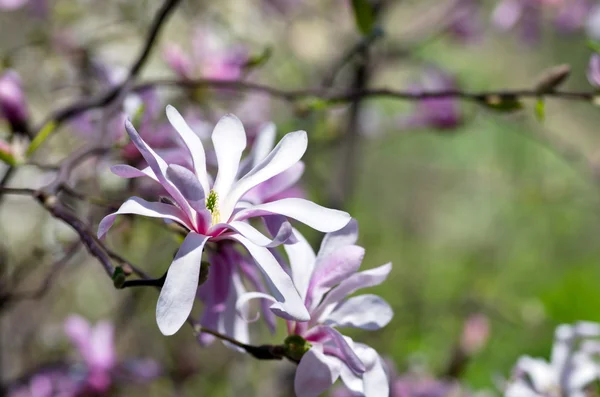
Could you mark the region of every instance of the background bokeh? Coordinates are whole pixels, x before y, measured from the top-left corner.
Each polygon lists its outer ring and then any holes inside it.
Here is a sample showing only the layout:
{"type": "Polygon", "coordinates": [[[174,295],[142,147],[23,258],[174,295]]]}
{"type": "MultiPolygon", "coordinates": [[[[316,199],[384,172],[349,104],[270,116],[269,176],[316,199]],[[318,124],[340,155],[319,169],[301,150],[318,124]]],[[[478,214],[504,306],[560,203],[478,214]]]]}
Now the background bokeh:
{"type": "MultiPolygon", "coordinates": [[[[543,122],[534,117],[535,99],[526,100],[521,112],[499,113],[468,102],[457,104],[461,120],[443,130],[433,125],[408,126],[402,121],[419,109],[416,103],[392,98],[363,100],[360,105],[360,128],[355,157],[345,162],[350,104],[318,105],[310,101],[289,102],[257,96],[239,116],[244,123],[260,112],[277,123],[279,135],[299,128],[307,131],[310,139],[302,185],[308,197],[321,204],[341,206],[359,220],[361,245],[366,248],[365,269],[393,261],[391,277],[372,291],[392,304],[396,317],[379,332],[348,332],[395,362],[400,371],[418,367],[437,375],[446,369],[468,316],[481,313],[491,321],[488,343],[470,359],[461,380],[468,388],[500,395],[500,379],[508,377],[517,358],[524,354],[548,357],[555,325],[582,320],[599,321],[600,147],[598,109],[589,103],[548,98],[543,122]],[[349,171],[354,185],[340,196],[340,182],[349,171]]],[[[62,322],[72,312],[94,321],[104,319],[115,323],[118,356],[149,357],[160,362],[168,374],[146,385],[122,389],[115,395],[254,395],[267,396],[290,395],[293,366],[289,363],[257,361],[217,344],[201,348],[188,328],[169,338],[161,335],[153,318],[157,293],[151,288],[116,290],[100,266],[80,247],[43,297],[1,307],[1,379],[7,381],[40,364],[75,355],[64,335],[62,322]]],[[[565,35],[545,20],[538,41],[526,43],[515,29],[502,33],[490,20],[496,1],[484,2],[469,16],[481,26],[467,43],[458,41],[443,29],[445,0],[406,1],[389,3],[379,21],[384,35],[371,44],[369,87],[409,90],[434,66],[454,77],[458,88],[471,91],[532,88],[541,71],[552,65],[569,63],[572,73],[564,89],[590,91],[586,73],[590,53],[584,29],[565,35]]],[[[163,57],[165,48],[173,42],[189,53],[200,28],[217,36],[223,47],[242,46],[255,57],[269,49],[270,58],[242,78],[282,89],[316,88],[345,51],[360,40],[349,1],[274,0],[184,1],[167,24],[139,80],[175,76],[163,57]]],[[[137,53],[159,2],[56,0],[39,16],[32,5],[0,13],[0,55],[5,66],[20,73],[33,121],[41,122],[50,111],[101,90],[103,85],[85,74],[90,59],[112,70],[127,68],[137,53]]],[[[3,291],[33,291],[75,236],[28,197],[8,196],[0,204],[0,259],[3,291]]],[[[137,217],[122,222],[107,238],[107,244],[152,275],[160,276],[170,262],[179,242],[162,224],[137,217]]],[[[211,124],[228,111],[234,113],[248,96],[238,91],[160,89],[160,102],[194,108],[211,124]]],[[[114,154],[83,163],[73,178],[78,189],[119,203],[128,196],[124,183],[109,173],[108,166],[117,162],[114,154]]],[[[92,137],[81,133],[75,124],[66,124],[35,154],[35,162],[54,164],[92,137]]],[[[36,188],[48,183],[49,173],[33,166],[20,166],[10,186],[36,188]]],[[[108,212],[105,208],[73,201],[72,206],[94,225],[108,212]]],[[[275,342],[283,335],[283,322],[273,338],[261,324],[252,329],[256,344],[275,342]]],[[[352,86],[354,65],[352,61],[339,72],[334,85],[340,91],[352,86]]],[[[316,248],[322,236],[304,229],[316,248]]],[[[0,138],[10,135],[0,128],[0,138]]]]}

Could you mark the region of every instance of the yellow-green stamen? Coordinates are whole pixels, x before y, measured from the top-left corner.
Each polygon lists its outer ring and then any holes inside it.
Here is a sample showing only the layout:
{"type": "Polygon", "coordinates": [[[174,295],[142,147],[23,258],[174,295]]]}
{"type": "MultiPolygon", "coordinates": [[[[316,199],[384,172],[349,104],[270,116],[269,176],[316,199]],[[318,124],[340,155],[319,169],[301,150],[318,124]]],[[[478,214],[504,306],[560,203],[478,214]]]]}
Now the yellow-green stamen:
{"type": "Polygon", "coordinates": [[[218,208],[218,197],[217,193],[213,190],[212,189],[209,193],[208,197],[206,199],[206,208],[211,212],[212,216],[212,225],[218,224],[220,220],[220,216],[218,208]]]}

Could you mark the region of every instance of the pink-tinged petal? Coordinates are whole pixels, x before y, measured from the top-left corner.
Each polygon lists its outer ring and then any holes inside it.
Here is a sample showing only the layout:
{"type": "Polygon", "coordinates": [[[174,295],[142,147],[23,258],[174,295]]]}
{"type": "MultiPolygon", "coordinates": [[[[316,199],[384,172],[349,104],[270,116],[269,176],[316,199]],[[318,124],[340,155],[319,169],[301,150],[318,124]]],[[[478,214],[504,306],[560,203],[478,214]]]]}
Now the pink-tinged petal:
{"type": "Polygon", "coordinates": [[[377,330],[383,327],[389,323],[393,316],[393,311],[389,304],[380,297],[375,295],[367,294],[350,298],[338,305],[326,319],[325,324],[338,327],[349,327],[370,330],[377,330]]]}
{"type": "Polygon", "coordinates": [[[13,10],[21,7],[26,4],[29,0],[0,0],[0,10],[13,10]]]}
{"type": "Polygon", "coordinates": [[[166,178],[167,163],[151,148],[147,144],[140,136],[128,119],[125,123],[126,130],[132,142],[138,149],[156,176],[159,182],[184,211],[186,215],[191,217],[191,211],[187,202],[176,188],[166,178]]]}
{"type": "Polygon", "coordinates": [[[325,355],[315,346],[305,353],[297,367],[294,383],[295,392],[297,397],[316,397],[322,394],[333,385],[339,376],[342,365],[338,359],[325,355]]]}
{"type": "Polygon", "coordinates": [[[189,204],[197,213],[202,213],[207,211],[205,203],[205,192],[201,184],[195,174],[186,168],[176,164],[170,164],[167,169],[166,175],[169,181],[178,189],[189,204]]]}
{"type": "Polygon", "coordinates": [[[305,131],[298,131],[286,134],[273,150],[255,167],[250,172],[240,179],[233,185],[229,194],[221,208],[222,216],[229,216],[236,204],[250,189],[290,168],[293,165],[298,162],[306,151],[308,139],[305,131]],[[227,209],[227,213],[223,213],[223,208],[227,209]]]}
{"type": "Polygon", "coordinates": [[[291,225],[289,230],[282,230],[281,234],[272,239],[266,236],[248,223],[239,221],[234,221],[227,223],[223,223],[215,225],[211,228],[211,232],[220,230],[221,229],[230,229],[238,233],[246,238],[254,244],[263,247],[272,247],[279,246],[289,238],[291,234],[291,225]]]}
{"type": "Polygon", "coordinates": [[[101,238],[106,234],[113,224],[117,215],[128,214],[134,214],[148,217],[168,219],[178,222],[190,229],[192,229],[192,225],[190,225],[184,213],[179,208],[169,204],[154,202],[149,202],[139,197],[130,197],[126,202],[125,201],[117,211],[103,218],[98,227],[97,238],[101,238]]]}
{"type": "Polygon", "coordinates": [[[271,306],[271,310],[277,315],[286,319],[302,321],[306,321],[311,318],[291,279],[268,249],[254,244],[242,236],[234,235],[229,238],[239,242],[246,248],[257,264],[261,269],[275,291],[272,291],[277,302],[271,306]]]}
{"type": "Polygon", "coordinates": [[[116,354],[114,344],[114,328],[110,323],[104,322],[100,322],[93,328],[91,339],[91,355],[88,360],[88,365],[93,368],[106,371],[110,370],[116,363],[116,354]]]}
{"type": "Polygon", "coordinates": [[[191,60],[182,49],[182,48],[175,44],[169,43],[164,49],[162,53],[162,57],[170,68],[178,75],[182,78],[190,78],[193,70],[192,62],[191,60]]]}
{"type": "Polygon", "coordinates": [[[186,321],[191,312],[198,287],[199,277],[203,250],[205,243],[210,238],[190,231],[185,238],[168,270],[166,279],[160,293],[156,309],[156,317],[158,326],[161,332],[165,335],[172,335],[177,332],[186,321]]]}
{"type": "MultiPolygon", "coordinates": [[[[236,304],[236,311],[239,316],[247,323],[256,322],[260,318],[260,314],[256,313],[253,317],[249,315],[249,310],[248,305],[251,300],[259,299],[263,301],[274,303],[276,304],[277,300],[272,296],[268,294],[263,292],[256,292],[247,292],[238,297],[236,304]]],[[[282,318],[287,318],[286,314],[284,312],[282,318]]]]}
{"type": "Polygon", "coordinates": [[[318,257],[325,258],[339,248],[351,245],[355,245],[358,239],[358,223],[355,219],[351,219],[346,226],[339,230],[326,234],[323,239],[318,253],[318,257]]]}
{"type": "Polygon", "coordinates": [[[354,348],[357,353],[366,366],[366,370],[362,377],[363,381],[364,397],[376,397],[380,396],[384,397],[389,396],[389,380],[385,370],[383,361],[379,355],[375,350],[368,346],[360,343],[355,343],[354,348]]]}
{"type": "Polygon", "coordinates": [[[128,178],[149,177],[154,180],[158,182],[158,179],[150,167],[147,167],[141,170],[126,164],[121,164],[119,165],[113,165],[110,169],[112,173],[120,177],[124,178],[128,178]]]}
{"type": "Polygon", "coordinates": [[[322,232],[330,232],[338,230],[345,226],[349,222],[351,218],[349,214],[342,211],[326,208],[304,199],[296,198],[289,198],[250,207],[239,212],[234,216],[234,220],[244,220],[252,217],[277,214],[292,218],[305,224],[312,228],[322,232]]]}
{"type": "Polygon", "coordinates": [[[65,322],[64,327],[66,335],[70,338],[71,342],[76,346],[80,353],[84,358],[89,356],[92,330],[89,322],[82,317],[77,315],[71,315],[65,322]]]}
{"type": "Polygon", "coordinates": [[[166,114],[169,121],[178,133],[188,149],[192,159],[195,172],[205,194],[210,191],[210,188],[208,176],[206,168],[206,156],[204,148],[200,139],[189,126],[179,112],[172,105],[167,105],[166,110],[166,114]]]}
{"type": "Polygon", "coordinates": [[[313,313],[311,324],[315,324],[326,318],[337,305],[341,301],[351,294],[360,289],[378,285],[382,283],[387,277],[391,270],[391,262],[379,267],[354,274],[334,288],[326,295],[322,302],[313,313]]]}
{"type": "Polygon", "coordinates": [[[312,274],[306,298],[307,307],[314,308],[320,303],[322,298],[325,293],[338,284],[352,276],[357,272],[363,259],[365,252],[364,248],[354,245],[343,247],[338,249],[323,259],[319,258],[312,274]]]}
{"type": "Polygon", "coordinates": [[[293,229],[291,223],[285,217],[277,215],[273,216],[267,216],[263,217],[264,223],[268,231],[273,238],[274,242],[277,242],[277,245],[280,245],[284,243],[292,243],[297,242],[293,236],[293,229]]]}
{"type": "MultiPolygon", "coordinates": [[[[220,119],[215,128],[212,135],[212,140],[218,164],[218,171],[213,188],[217,195],[222,203],[229,193],[237,175],[241,159],[242,153],[246,147],[246,134],[243,126],[240,120],[232,114],[228,114],[220,119]]],[[[220,208],[223,219],[227,220],[231,213],[233,207],[229,208],[220,208]]]]}
{"type": "Polygon", "coordinates": [[[274,123],[268,123],[262,127],[252,148],[252,168],[255,168],[259,163],[265,159],[272,149],[273,149],[276,135],[276,127],[274,123]]]}
{"type": "MultiPolygon", "coordinates": [[[[244,195],[242,199],[257,204],[277,200],[280,195],[285,194],[287,190],[292,189],[295,184],[299,181],[304,171],[305,166],[303,162],[299,161],[287,170],[275,176],[253,188],[244,195]]],[[[294,195],[286,196],[287,197],[294,197],[294,195]]]]}
{"type": "MultiPolygon", "coordinates": [[[[231,285],[230,287],[225,311],[221,314],[221,321],[219,325],[219,331],[243,343],[250,343],[248,324],[242,317],[247,317],[246,312],[239,316],[237,312],[236,300],[246,292],[240,276],[237,272],[233,272],[231,279],[231,285]]],[[[225,342],[226,345],[234,349],[242,351],[243,350],[225,342]]]]}
{"type": "Polygon", "coordinates": [[[366,370],[365,365],[353,349],[353,347],[348,343],[353,341],[349,338],[346,338],[338,331],[333,328],[327,326],[323,327],[330,336],[332,340],[341,353],[344,363],[353,371],[358,374],[363,374],[366,370]]]}
{"type": "MultiPolygon", "coordinates": [[[[248,280],[253,290],[260,292],[265,292],[266,289],[258,270],[254,264],[250,264],[243,258],[238,258],[239,265],[244,278],[248,280]]],[[[269,302],[266,300],[261,300],[261,310],[263,318],[271,333],[275,333],[276,323],[276,317],[273,312],[269,308],[269,302]]]]}
{"type": "Polygon", "coordinates": [[[293,235],[297,241],[295,244],[289,244],[283,245],[289,259],[292,273],[292,279],[303,301],[305,301],[311,277],[315,264],[316,257],[312,248],[305,238],[294,228],[293,235]]]}
{"type": "Polygon", "coordinates": [[[513,27],[522,15],[523,11],[523,2],[516,0],[503,0],[494,10],[492,16],[492,20],[494,24],[498,27],[503,30],[507,30],[513,27]]]}

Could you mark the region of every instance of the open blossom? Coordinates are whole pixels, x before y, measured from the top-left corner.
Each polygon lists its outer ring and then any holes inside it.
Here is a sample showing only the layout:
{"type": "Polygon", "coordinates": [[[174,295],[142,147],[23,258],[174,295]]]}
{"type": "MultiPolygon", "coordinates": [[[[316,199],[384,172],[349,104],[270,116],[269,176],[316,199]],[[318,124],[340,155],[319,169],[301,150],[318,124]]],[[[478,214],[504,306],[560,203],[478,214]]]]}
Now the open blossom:
{"type": "Polygon", "coordinates": [[[573,325],[561,325],[557,327],[550,362],[540,359],[524,356],[519,359],[515,367],[513,377],[509,383],[504,395],[508,397],[545,397],[578,396],[583,397],[587,395],[586,388],[600,379],[600,367],[592,357],[598,353],[597,349],[591,349],[591,347],[597,346],[597,342],[589,339],[600,337],[600,324],[583,322],[573,325]],[[586,342],[593,342],[587,345],[586,342]]]}
{"type": "Polygon", "coordinates": [[[149,202],[138,197],[129,198],[116,212],[105,217],[98,226],[98,237],[105,236],[118,214],[135,214],[175,221],[189,231],[169,269],[159,297],[156,312],[158,326],[165,335],[172,335],[183,325],[191,312],[199,281],[203,249],[206,243],[232,240],[244,246],[269,280],[277,299],[270,309],[291,319],[307,320],[309,316],[291,279],[282,268],[268,248],[283,243],[291,237],[292,228],[288,221],[282,222],[273,239],[268,237],[246,222],[250,218],[277,215],[295,219],[319,231],[328,232],[338,230],[348,223],[350,218],[347,213],[322,207],[305,199],[291,198],[255,205],[242,201],[242,197],[254,187],[287,170],[299,161],[307,148],[307,136],[305,131],[298,131],[287,134],[263,160],[242,177],[237,177],[242,153],[246,146],[246,136],[241,122],[233,115],[224,116],[217,124],[211,136],[218,164],[217,175],[213,183],[206,170],[206,160],[204,148],[199,138],[175,109],[167,105],[167,117],[187,147],[193,166],[193,171],[176,164],[167,164],[139,135],[131,123],[126,121],[127,132],[149,166],[142,170],[126,165],[112,166],[113,173],[126,178],[148,177],[159,183],[170,196],[172,203],[158,202],[149,202]]]}
{"type": "MultiPolygon", "coordinates": [[[[347,226],[337,232],[326,234],[317,256],[303,237],[295,230],[296,243],[284,245],[289,258],[292,277],[310,315],[310,321],[287,321],[289,337],[285,342],[297,345],[301,357],[296,373],[294,385],[296,394],[300,397],[318,396],[329,388],[340,377],[349,389],[366,397],[387,396],[389,392],[388,380],[380,357],[375,350],[366,345],[355,342],[350,338],[341,334],[337,329],[347,327],[368,330],[376,330],[386,325],[393,316],[392,308],[380,297],[368,294],[348,298],[349,295],[362,288],[378,285],[386,279],[391,269],[391,263],[369,270],[358,272],[365,250],[355,244],[358,231],[357,223],[352,220],[347,226]]],[[[248,299],[259,298],[275,301],[273,297],[257,292],[250,292],[238,300],[238,308],[243,309],[248,299]]]]}
{"type": "Polygon", "coordinates": [[[114,330],[111,324],[104,322],[100,322],[93,327],[84,318],[77,316],[70,316],[65,323],[65,332],[70,338],[72,342],[77,348],[86,365],[88,373],[86,377],[86,382],[89,389],[95,392],[105,392],[111,387],[111,372],[116,364],[116,354],[114,346],[114,330]]]}

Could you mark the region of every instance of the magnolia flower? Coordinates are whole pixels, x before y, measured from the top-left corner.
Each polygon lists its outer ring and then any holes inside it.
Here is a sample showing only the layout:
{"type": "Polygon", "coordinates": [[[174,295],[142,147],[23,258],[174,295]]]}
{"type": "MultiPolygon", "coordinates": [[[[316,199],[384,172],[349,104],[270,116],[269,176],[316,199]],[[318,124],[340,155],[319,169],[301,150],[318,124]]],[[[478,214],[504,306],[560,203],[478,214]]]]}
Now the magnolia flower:
{"type": "Polygon", "coordinates": [[[223,80],[234,80],[240,78],[244,68],[248,61],[248,52],[244,47],[236,46],[227,48],[225,44],[211,31],[207,29],[197,29],[193,36],[192,51],[190,56],[179,46],[173,43],[169,44],[163,51],[163,58],[169,67],[180,77],[186,79],[192,79],[197,77],[208,78],[223,80]]]}
{"type": "Polygon", "coordinates": [[[29,112],[26,99],[23,91],[21,79],[17,72],[9,70],[0,75],[0,115],[9,122],[13,131],[18,132],[25,132],[27,128],[26,124],[29,117],[29,112]]]}
{"type": "MultiPolygon", "coordinates": [[[[399,121],[402,128],[421,128],[452,129],[460,126],[463,122],[463,116],[461,111],[459,102],[453,98],[427,98],[429,99],[420,100],[416,105],[412,114],[402,117],[399,121]]],[[[453,90],[457,88],[457,83],[455,78],[448,73],[438,68],[430,67],[424,72],[421,83],[413,86],[411,91],[416,93],[432,91],[438,91],[453,90]]]]}
{"type": "Polygon", "coordinates": [[[111,372],[116,364],[116,354],[114,346],[114,330],[111,324],[104,322],[100,322],[93,327],[84,318],[77,316],[70,316],[65,323],[65,331],[78,350],[86,365],[87,369],[86,383],[88,388],[92,391],[97,392],[105,392],[111,387],[111,372]]]}
{"type": "Polygon", "coordinates": [[[290,198],[263,204],[255,205],[240,201],[244,195],[254,187],[287,170],[299,161],[307,148],[307,136],[305,131],[298,131],[287,134],[263,160],[242,177],[236,178],[242,153],[246,146],[246,136],[241,122],[233,115],[224,116],[217,124],[211,136],[218,164],[217,178],[212,182],[206,170],[205,151],[199,138],[191,129],[174,107],[166,106],[167,117],[187,147],[193,166],[193,171],[175,164],[167,164],[139,135],[131,123],[126,121],[126,131],[150,167],[140,170],[127,165],[112,166],[112,172],[125,178],[148,177],[159,183],[171,197],[173,203],[149,202],[138,197],[132,197],[121,206],[118,211],[105,217],[98,226],[98,237],[104,237],[118,214],[134,214],[165,219],[179,223],[189,231],[168,271],[167,276],[159,297],[156,312],[158,326],[165,335],[174,334],[185,322],[192,309],[200,275],[201,261],[204,246],[208,241],[215,242],[230,240],[238,242],[245,247],[269,280],[278,301],[271,306],[271,310],[290,319],[307,320],[309,315],[294,285],[268,248],[285,242],[291,236],[291,226],[287,221],[282,223],[274,238],[269,238],[247,223],[248,218],[280,215],[298,220],[319,231],[328,232],[338,230],[347,224],[351,218],[347,213],[322,207],[304,199],[290,198]]]}
{"type": "Polygon", "coordinates": [[[515,366],[513,378],[503,394],[507,397],[559,397],[563,396],[576,397],[583,397],[587,395],[585,389],[595,381],[600,380],[600,367],[592,358],[590,352],[576,348],[576,342],[580,339],[600,336],[600,324],[582,322],[573,326],[569,325],[561,325],[557,327],[550,362],[525,356],[521,357],[515,366]]]}
{"type": "MultiPolygon", "coordinates": [[[[294,385],[296,394],[300,397],[318,396],[330,387],[340,377],[349,389],[366,396],[387,396],[389,392],[388,380],[380,357],[374,349],[342,335],[336,328],[348,327],[374,331],[386,325],[393,316],[392,308],[380,297],[369,294],[346,298],[359,289],[380,284],[385,280],[391,269],[391,264],[358,273],[365,249],[355,245],[358,233],[357,222],[351,221],[347,226],[337,232],[326,235],[316,256],[309,244],[298,232],[294,232],[296,244],[286,244],[285,249],[290,261],[292,277],[310,315],[310,321],[287,321],[289,335],[285,343],[301,356],[296,373],[294,385]]],[[[238,309],[243,310],[250,299],[261,298],[275,302],[274,298],[259,292],[250,292],[238,300],[238,309]]]]}

